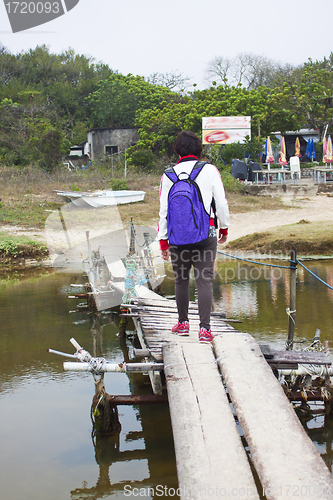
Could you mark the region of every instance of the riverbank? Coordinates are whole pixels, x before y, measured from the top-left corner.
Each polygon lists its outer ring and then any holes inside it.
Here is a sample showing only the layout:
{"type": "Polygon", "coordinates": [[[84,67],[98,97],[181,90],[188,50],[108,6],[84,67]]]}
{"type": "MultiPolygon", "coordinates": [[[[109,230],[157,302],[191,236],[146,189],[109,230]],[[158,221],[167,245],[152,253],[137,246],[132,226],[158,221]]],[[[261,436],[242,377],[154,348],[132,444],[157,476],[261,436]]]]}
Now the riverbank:
{"type": "Polygon", "coordinates": [[[282,209],[260,211],[249,213],[231,214],[231,219],[228,242],[225,247],[231,250],[254,251],[263,254],[271,253],[276,254],[287,253],[295,246],[299,254],[310,256],[319,255],[329,256],[333,254],[333,198],[324,194],[312,196],[295,198],[286,197],[281,199],[284,205],[282,209]]]}
{"type": "MultiPolygon", "coordinates": [[[[220,246],[221,250],[231,250],[254,251],[258,253],[279,253],[288,251],[295,245],[299,253],[307,255],[333,255],[333,240],[331,236],[333,227],[333,197],[324,194],[304,197],[286,197],[253,196],[240,192],[227,193],[230,210],[230,225],[228,243],[220,246]]],[[[45,259],[48,253],[45,231],[45,222],[50,213],[60,208],[64,203],[54,190],[58,189],[67,190],[75,188],[81,191],[108,188],[110,184],[110,173],[97,171],[88,173],[63,171],[51,176],[47,175],[37,176],[33,170],[29,170],[24,174],[1,170],[2,178],[0,212],[0,260],[2,264],[18,263],[22,265],[27,261],[45,259]]],[[[127,183],[128,189],[144,189],[146,194],[144,202],[119,206],[119,213],[125,226],[133,216],[134,225],[146,225],[157,228],[159,203],[158,199],[160,174],[144,174],[129,172],[127,183]]]]}
{"type": "Polygon", "coordinates": [[[43,235],[39,235],[38,240],[32,239],[35,237],[26,235],[20,236],[13,234],[11,228],[7,226],[5,231],[0,231],[0,263],[1,267],[6,267],[14,264],[19,265],[27,265],[30,261],[34,266],[48,258],[48,248],[43,235]]]}

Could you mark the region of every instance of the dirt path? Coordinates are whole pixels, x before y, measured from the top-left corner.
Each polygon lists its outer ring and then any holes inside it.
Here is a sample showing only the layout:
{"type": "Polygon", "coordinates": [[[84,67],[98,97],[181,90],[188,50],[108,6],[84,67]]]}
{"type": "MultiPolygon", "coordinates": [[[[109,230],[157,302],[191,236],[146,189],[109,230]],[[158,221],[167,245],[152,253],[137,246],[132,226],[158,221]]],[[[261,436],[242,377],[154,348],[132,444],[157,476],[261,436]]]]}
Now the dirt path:
{"type": "MultiPolygon", "coordinates": [[[[242,236],[256,232],[261,232],[276,227],[296,223],[303,219],[310,221],[318,221],[333,220],[333,197],[329,197],[325,195],[317,195],[300,198],[294,198],[286,197],[282,200],[286,204],[286,209],[270,210],[264,210],[256,212],[251,212],[232,214],[231,212],[229,235],[228,241],[234,240],[242,236]]],[[[12,235],[16,235],[20,236],[24,235],[42,241],[46,242],[44,230],[5,225],[0,227],[0,231],[7,232],[12,235]]]]}
{"type": "Polygon", "coordinates": [[[231,214],[230,219],[229,237],[227,241],[231,241],[243,236],[257,232],[262,232],[269,229],[280,226],[296,223],[303,219],[310,221],[324,221],[333,220],[333,197],[329,197],[325,195],[317,195],[304,198],[294,198],[286,197],[282,199],[286,205],[286,209],[270,210],[263,210],[259,212],[254,212],[231,214]]]}

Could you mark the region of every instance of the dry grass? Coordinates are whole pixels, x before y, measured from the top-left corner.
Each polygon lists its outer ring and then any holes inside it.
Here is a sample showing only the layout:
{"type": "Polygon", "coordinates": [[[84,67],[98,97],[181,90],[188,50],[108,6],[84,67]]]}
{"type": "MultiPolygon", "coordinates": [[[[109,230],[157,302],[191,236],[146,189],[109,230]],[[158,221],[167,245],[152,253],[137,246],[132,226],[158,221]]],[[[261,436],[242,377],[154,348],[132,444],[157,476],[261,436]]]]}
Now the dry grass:
{"type": "MultiPolygon", "coordinates": [[[[36,168],[19,169],[15,168],[0,168],[1,193],[0,214],[0,230],[2,225],[16,225],[28,228],[43,228],[50,211],[55,210],[65,203],[53,190],[71,190],[92,191],[98,189],[110,189],[110,181],[115,178],[123,179],[123,172],[117,172],[113,178],[109,169],[95,169],[87,171],[71,172],[63,168],[52,174],[48,174],[36,168]]],[[[310,255],[329,255],[333,253],[333,240],[331,236],[333,228],[333,223],[303,223],[293,224],[262,233],[256,233],[229,243],[229,249],[256,250],[262,253],[289,251],[292,246],[296,246],[299,253],[310,255]]],[[[120,205],[119,209],[123,222],[128,222],[132,216],[135,225],[145,225],[156,227],[158,222],[160,174],[146,174],[129,169],[127,179],[128,189],[146,191],[145,201],[136,204],[120,205]]],[[[240,193],[230,193],[226,192],[231,213],[236,213],[287,208],[279,198],[254,196],[240,193]]]]}
{"type": "Polygon", "coordinates": [[[252,196],[245,194],[226,193],[229,205],[230,213],[240,213],[257,211],[264,210],[286,209],[286,205],[282,202],[280,198],[276,197],[262,196],[252,196]]]}
{"type": "MultiPolygon", "coordinates": [[[[62,168],[51,175],[33,167],[21,169],[5,167],[0,169],[1,193],[0,223],[33,227],[42,227],[51,210],[55,210],[65,203],[53,190],[66,190],[93,191],[99,189],[110,189],[110,181],[115,177],[119,179],[123,178],[123,171],[112,177],[110,170],[100,169],[72,172],[62,168]]],[[[145,174],[138,171],[129,170],[127,178],[128,189],[135,190],[144,190],[146,194],[144,202],[133,205],[118,206],[124,221],[132,216],[136,224],[156,225],[158,219],[160,174],[145,174]]],[[[275,209],[285,207],[278,198],[260,197],[231,193],[227,193],[231,213],[262,210],[267,209],[275,209]]]]}
{"type": "Polygon", "coordinates": [[[262,254],[287,253],[295,246],[298,254],[305,255],[325,255],[329,256],[333,255],[333,221],[321,222],[310,222],[303,219],[297,223],[274,228],[274,230],[251,234],[230,242],[227,247],[230,249],[240,249],[243,251],[256,251],[262,254]]]}

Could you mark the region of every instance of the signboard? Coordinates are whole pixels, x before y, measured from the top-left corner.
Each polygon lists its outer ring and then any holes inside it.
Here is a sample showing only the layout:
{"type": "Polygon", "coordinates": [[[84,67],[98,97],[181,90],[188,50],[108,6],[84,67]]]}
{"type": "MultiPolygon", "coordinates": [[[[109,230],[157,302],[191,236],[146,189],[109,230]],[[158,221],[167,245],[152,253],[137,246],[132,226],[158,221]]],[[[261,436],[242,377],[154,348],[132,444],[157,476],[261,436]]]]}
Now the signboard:
{"type": "Polygon", "coordinates": [[[203,144],[228,144],[238,142],[242,143],[245,141],[245,137],[248,136],[251,138],[251,116],[230,116],[226,117],[202,117],[202,140],[203,144]]]}

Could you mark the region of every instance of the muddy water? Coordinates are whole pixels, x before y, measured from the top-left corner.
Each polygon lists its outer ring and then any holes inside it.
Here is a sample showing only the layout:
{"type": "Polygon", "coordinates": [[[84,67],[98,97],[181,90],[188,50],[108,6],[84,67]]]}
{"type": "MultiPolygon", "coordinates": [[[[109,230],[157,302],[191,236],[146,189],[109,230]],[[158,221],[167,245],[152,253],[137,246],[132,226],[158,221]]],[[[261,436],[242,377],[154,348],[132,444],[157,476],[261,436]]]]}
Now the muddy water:
{"type": "MultiPolygon", "coordinates": [[[[138,407],[122,406],[119,411],[122,428],[119,438],[102,439],[96,443],[92,440],[91,431],[90,408],[94,391],[94,383],[91,374],[77,374],[62,372],[62,362],[66,359],[47,353],[48,348],[73,353],[74,349],[68,341],[72,336],[91,353],[95,350],[90,319],[84,312],[71,312],[79,301],[68,299],[69,284],[81,282],[81,277],[49,273],[37,276],[30,272],[13,274],[0,281],[0,440],[1,444],[0,465],[0,498],[8,500],[56,500],[86,498],[129,498],[123,494],[125,486],[129,489],[161,486],[170,488],[177,487],[176,471],[169,415],[166,405],[138,407]]],[[[109,315],[102,318],[102,342],[104,355],[110,360],[123,361],[124,357],[117,334],[119,320],[117,316],[109,315]]],[[[147,390],[140,380],[128,378],[126,374],[108,374],[105,381],[107,393],[122,394],[147,390]]]]}
{"type": "MultiPolygon", "coordinates": [[[[96,329],[91,317],[82,311],[74,312],[80,300],[69,299],[71,284],[83,282],[82,276],[30,270],[0,276],[0,439],[2,452],[0,456],[0,497],[9,500],[55,500],[89,498],[128,498],[128,492],[150,487],[161,493],[164,488],[168,495],[158,494],[155,498],[170,498],[177,486],[177,479],[168,406],[118,407],[122,428],[119,438],[110,438],[96,442],[91,437],[90,407],[95,386],[90,374],[65,373],[61,370],[64,359],[48,353],[48,347],[66,352],[74,352],[69,340],[72,336],[93,354],[96,344],[96,329]]],[[[214,308],[243,321],[237,328],[250,333],[257,339],[283,348],[287,337],[288,321],[286,309],[289,305],[289,271],[259,267],[232,261],[219,261],[214,278],[214,308]]],[[[297,304],[295,341],[311,340],[317,328],[321,330],[322,340],[329,340],[333,347],[333,292],[310,276],[306,271],[299,270],[297,286],[297,304]]],[[[121,361],[133,351],[129,341],[127,350],[121,347],[118,335],[119,316],[112,314],[101,317],[101,336],[103,354],[108,360],[121,361]]],[[[333,435],[333,424],[331,420],[318,417],[305,425],[309,433],[329,467],[332,467],[333,454],[331,450],[333,435]]],[[[150,390],[143,376],[129,378],[126,374],[106,374],[106,392],[117,394],[141,393],[150,390]]],[[[318,261],[305,264],[331,286],[333,282],[333,261],[318,261]]],[[[164,280],[163,287],[166,294],[173,295],[173,283],[171,277],[164,280]]],[[[191,294],[195,298],[195,285],[191,282],[191,294]]]]}

